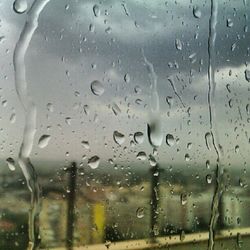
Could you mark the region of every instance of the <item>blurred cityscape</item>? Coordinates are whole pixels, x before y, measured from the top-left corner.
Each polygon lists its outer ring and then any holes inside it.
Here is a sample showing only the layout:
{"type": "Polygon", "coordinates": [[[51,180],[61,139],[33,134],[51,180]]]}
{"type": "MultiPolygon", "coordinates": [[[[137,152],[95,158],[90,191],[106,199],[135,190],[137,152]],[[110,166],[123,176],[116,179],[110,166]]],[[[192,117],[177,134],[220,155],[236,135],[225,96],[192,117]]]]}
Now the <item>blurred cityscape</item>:
{"type": "MultiPolygon", "coordinates": [[[[74,165],[56,172],[55,177],[50,174],[39,175],[39,181],[42,189],[40,223],[41,247],[60,247],[73,245],[82,246],[91,244],[149,238],[153,236],[180,235],[184,235],[190,233],[208,231],[211,209],[211,202],[213,197],[215,182],[212,175],[206,176],[205,181],[196,177],[196,181],[190,181],[190,176],[185,176],[185,172],[172,172],[171,176],[163,171],[153,174],[149,171],[143,175],[123,174],[112,175],[105,173],[93,173],[84,171],[84,168],[74,165]],[[157,178],[157,185],[154,184],[154,178],[157,178]]],[[[28,241],[28,213],[30,198],[30,194],[27,190],[25,181],[22,174],[1,174],[0,231],[0,249],[25,249],[28,241]]],[[[250,205],[249,190],[246,182],[247,177],[238,183],[230,178],[230,185],[225,185],[219,208],[220,213],[219,218],[218,229],[230,229],[250,226],[248,214],[250,205]]]]}

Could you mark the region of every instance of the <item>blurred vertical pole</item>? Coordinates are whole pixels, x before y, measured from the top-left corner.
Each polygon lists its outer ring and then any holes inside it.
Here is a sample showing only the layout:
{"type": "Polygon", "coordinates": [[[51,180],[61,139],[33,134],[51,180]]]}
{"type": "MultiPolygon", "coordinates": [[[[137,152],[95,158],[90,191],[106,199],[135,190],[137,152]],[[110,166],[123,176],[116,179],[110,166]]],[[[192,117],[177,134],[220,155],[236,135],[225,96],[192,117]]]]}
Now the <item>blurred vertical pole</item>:
{"type": "Polygon", "coordinates": [[[158,163],[157,165],[151,168],[151,197],[150,201],[151,211],[150,226],[151,232],[150,230],[151,238],[154,241],[157,235],[156,231],[158,230],[158,216],[159,198],[159,175],[160,171],[158,163]]]}
{"type": "Polygon", "coordinates": [[[69,176],[68,179],[68,187],[69,193],[67,194],[68,200],[67,220],[66,245],[67,250],[73,250],[73,245],[74,225],[74,213],[76,186],[76,177],[77,169],[76,164],[74,161],[71,166],[68,169],[69,176]]]}

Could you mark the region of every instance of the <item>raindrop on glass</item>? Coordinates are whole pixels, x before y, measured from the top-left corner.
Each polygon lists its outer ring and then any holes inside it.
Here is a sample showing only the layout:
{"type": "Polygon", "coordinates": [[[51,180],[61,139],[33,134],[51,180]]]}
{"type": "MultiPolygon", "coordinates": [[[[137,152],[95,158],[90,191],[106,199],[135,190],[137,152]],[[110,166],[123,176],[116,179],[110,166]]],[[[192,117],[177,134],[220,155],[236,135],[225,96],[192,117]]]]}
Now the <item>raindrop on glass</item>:
{"type": "Polygon", "coordinates": [[[48,144],[51,138],[51,136],[49,135],[43,135],[39,138],[38,142],[38,146],[41,148],[45,148],[48,144]]]}
{"type": "Polygon", "coordinates": [[[99,157],[95,155],[96,156],[91,157],[88,161],[88,165],[91,169],[95,169],[98,168],[100,162],[100,158],[99,157]]]}
{"type": "Polygon", "coordinates": [[[95,16],[95,17],[99,17],[101,12],[100,13],[100,9],[98,5],[96,3],[93,7],[93,12],[95,16]]]}
{"type": "Polygon", "coordinates": [[[131,82],[130,81],[130,75],[128,73],[124,75],[124,81],[127,83],[131,82]]]}
{"type": "Polygon", "coordinates": [[[245,70],[245,78],[249,83],[250,81],[250,70],[245,70]]]}
{"type": "Polygon", "coordinates": [[[13,8],[16,13],[20,14],[24,13],[27,9],[28,5],[26,0],[15,0],[14,5],[13,3],[13,8]]]}
{"type": "Polygon", "coordinates": [[[142,151],[138,153],[136,157],[136,159],[141,160],[143,161],[147,159],[146,153],[142,151]]]}
{"type": "Polygon", "coordinates": [[[144,217],[144,208],[143,207],[139,207],[136,211],[136,215],[137,217],[138,218],[140,219],[144,217]]]}
{"type": "Polygon", "coordinates": [[[175,142],[174,137],[172,134],[167,134],[166,137],[166,142],[168,146],[172,147],[173,146],[175,142]]]}
{"type": "Polygon", "coordinates": [[[193,14],[195,18],[201,18],[201,14],[202,16],[200,9],[196,6],[194,7],[193,8],[193,14]]]}
{"type": "Polygon", "coordinates": [[[104,92],[104,87],[102,83],[100,81],[96,80],[92,82],[91,85],[91,90],[94,95],[101,96],[104,92]]]}
{"type": "Polygon", "coordinates": [[[121,133],[117,131],[114,131],[113,136],[114,141],[119,145],[123,144],[125,141],[125,136],[121,133]]]}
{"type": "Polygon", "coordinates": [[[11,171],[15,171],[16,167],[15,169],[15,162],[13,158],[10,157],[6,159],[6,162],[8,166],[11,171]]]}
{"type": "Polygon", "coordinates": [[[141,132],[136,132],[134,135],[134,139],[137,144],[142,144],[144,140],[144,134],[141,132]]]}
{"type": "Polygon", "coordinates": [[[175,42],[175,46],[177,50],[182,50],[182,42],[178,39],[176,39],[175,42]]]}

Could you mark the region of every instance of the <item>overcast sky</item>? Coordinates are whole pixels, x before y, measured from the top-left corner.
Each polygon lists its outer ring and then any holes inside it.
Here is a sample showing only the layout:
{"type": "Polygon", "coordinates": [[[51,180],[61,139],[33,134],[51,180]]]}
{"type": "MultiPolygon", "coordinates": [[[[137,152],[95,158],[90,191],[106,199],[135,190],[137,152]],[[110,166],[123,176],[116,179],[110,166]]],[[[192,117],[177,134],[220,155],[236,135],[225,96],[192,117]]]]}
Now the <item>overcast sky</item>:
{"type": "MultiPolygon", "coordinates": [[[[142,48],[147,61],[152,65],[157,78],[157,91],[160,107],[159,120],[162,125],[163,141],[158,150],[157,158],[163,167],[167,164],[179,164],[205,167],[206,160],[214,162],[216,157],[214,150],[208,150],[205,141],[205,133],[209,131],[209,118],[207,98],[208,90],[208,38],[210,10],[210,1],[144,1],[140,0],[114,1],[77,1],[51,0],[40,15],[39,24],[26,54],[26,76],[30,93],[37,107],[37,129],[30,161],[36,162],[40,160],[64,162],[74,160],[81,162],[82,156],[86,154],[85,164],[87,159],[95,155],[99,156],[101,165],[109,165],[108,159],[112,159],[117,164],[142,164],[136,157],[138,152],[145,151],[147,155],[153,152],[147,138],[147,124],[150,120],[151,101],[153,97],[151,84],[152,76],[143,57],[142,48]],[[100,97],[91,92],[91,83],[96,79],[103,84],[104,92],[100,97]],[[48,146],[42,149],[38,147],[38,140],[44,134],[52,136],[48,146]],[[144,141],[141,145],[131,143],[133,134],[139,131],[144,133],[144,141]],[[120,146],[113,141],[113,134],[115,130],[125,135],[125,142],[120,146]],[[174,146],[170,147],[166,144],[166,134],[172,134],[176,140],[174,146]],[[100,15],[95,16],[93,10],[95,3],[100,8],[100,15]],[[115,103],[121,112],[117,115],[111,110],[115,103]],[[82,146],[81,141],[88,141],[91,148],[87,149],[82,146]],[[52,103],[53,113],[48,110],[47,103],[52,103]],[[172,96],[171,108],[165,99],[172,96]],[[181,45],[181,50],[176,49],[176,38],[181,45]],[[185,161],[185,154],[190,154],[190,162],[185,161]],[[124,77],[127,73],[129,81],[125,82],[124,77]],[[192,143],[192,148],[187,148],[187,143],[192,143]]],[[[216,57],[212,59],[216,73],[216,123],[218,139],[223,148],[225,164],[237,165],[243,166],[245,161],[249,161],[249,132],[250,113],[247,114],[246,105],[250,103],[249,88],[250,83],[245,78],[245,71],[248,67],[250,35],[246,27],[249,23],[247,8],[242,1],[224,1],[219,3],[217,31],[215,46],[216,57]]],[[[13,63],[13,52],[26,19],[26,14],[18,14],[13,11],[11,1],[6,0],[0,2],[0,52],[1,72],[0,76],[1,98],[0,115],[1,119],[0,158],[4,160],[9,157],[16,159],[22,139],[24,123],[24,112],[15,91],[13,63]]],[[[150,164],[146,160],[143,165],[147,169],[150,164]]]]}

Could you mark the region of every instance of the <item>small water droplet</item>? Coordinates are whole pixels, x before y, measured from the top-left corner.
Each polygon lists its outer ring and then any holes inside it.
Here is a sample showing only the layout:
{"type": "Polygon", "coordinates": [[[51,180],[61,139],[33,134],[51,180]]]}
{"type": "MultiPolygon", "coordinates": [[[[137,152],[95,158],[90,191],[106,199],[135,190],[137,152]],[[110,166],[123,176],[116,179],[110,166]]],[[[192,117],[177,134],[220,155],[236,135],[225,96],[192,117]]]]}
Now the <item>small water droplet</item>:
{"type": "Polygon", "coordinates": [[[16,114],[14,113],[12,113],[10,117],[10,123],[13,123],[11,124],[15,123],[16,119],[16,114]]]}
{"type": "Polygon", "coordinates": [[[10,157],[6,159],[6,162],[8,166],[11,171],[15,171],[16,167],[15,169],[15,162],[13,158],[10,157]]]}
{"type": "Polygon", "coordinates": [[[26,12],[28,5],[26,0],[15,0],[13,6],[13,8],[16,13],[21,14],[25,12],[26,12]]]}
{"type": "Polygon", "coordinates": [[[121,113],[121,109],[119,107],[116,103],[113,103],[112,106],[112,110],[115,115],[117,115],[121,113]]]}
{"type": "Polygon", "coordinates": [[[136,132],[134,135],[134,139],[137,144],[142,144],[144,140],[144,134],[141,132],[136,132]]]}
{"type": "Polygon", "coordinates": [[[71,125],[71,119],[72,121],[71,117],[67,117],[66,116],[65,121],[67,125],[71,125]]]}
{"type": "Polygon", "coordinates": [[[51,136],[49,135],[43,135],[39,138],[38,142],[38,146],[41,148],[45,148],[48,144],[51,138],[51,136]]]}
{"type": "Polygon", "coordinates": [[[111,245],[111,241],[108,241],[106,240],[105,244],[104,244],[107,249],[109,249],[110,245],[111,245]]]}
{"type": "Polygon", "coordinates": [[[98,168],[100,162],[100,158],[96,155],[92,157],[88,160],[88,165],[91,169],[95,169],[98,168]]]}
{"type": "Polygon", "coordinates": [[[87,141],[82,141],[81,143],[84,148],[86,149],[90,149],[89,142],[87,141]]]}
{"type": "Polygon", "coordinates": [[[233,22],[229,17],[227,20],[227,27],[231,28],[233,26],[233,22]]]}
{"type": "Polygon", "coordinates": [[[93,6],[93,12],[95,16],[95,17],[99,17],[101,13],[99,6],[96,4],[93,6]]]}
{"type": "Polygon", "coordinates": [[[235,148],[235,153],[239,153],[239,145],[236,145],[235,148]]]}
{"type": "Polygon", "coordinates": [[[181,204],[184,205],[187,203],[187,194],[186,193],[182,193],[180,197],[181,201],[181,204]]]}
{"type": "Polygon", "coordinates": [[[96,80],[92,82],[91,85],[91,90],[94,95],[101,96],[104,92],[104,87],[102,83],[100,81],[96,80]]]}
{"type": "Polygon", "coordinates": [[[143,207],[139,207],[136,211],[136,215],[137,217],[138,218],[140,219],[144,217],[144,208],[143,207]]]}
{"type": "Polygon", "coordinates": [[[119,145],[123,144],[125,141],[125,136],[121,133],[117,131],[114,131],[113,136],[114,141],[119,145]]]}
{"type": "Polygon", "coordinates": [[[130,76],[127,72],[124,76],[124,81],[127,83],[131,82],[130,81],[130,76]]]}
{"type": "Polygon", "coordinates": [[[185,231],[183,230],[181,230],[180,235],[180,240],[181,242],[184,241],[185,237],[185,231]]]}
{"type": "Polygon", "coordinates": [[[208,160],[207,159],[206,164],[207,169],[210,169],[210,161],[208,160]]]}
{"type": "Polygon", "coordinates": [[[138,153],[136,157],[136,159],[141,160],[143,161],[147,159],[146,153],[142,151],[138,153]]]}
{"type": "Polygon", "coordinates": [[[190,157],[189,154],[185,154],[185,161],[188,161],[186,162],[190,161],[190,157]]]}
{"type": "Polygon", "coordinates": [[[199,8],[200,7],[194,6],[193,9],[193,16],[196,18],[201,18],[202,14],[199,8]]]}
{"type": "Polygon", "coordinates": [[[208,184],[211,184],[212,180],[212,178],[211,174],[209,174],[206,176],[206,180],[208,184]]]}
{"type": "Polygon", "coordinates": [[[246,110],[248,116],[250,113],[250,105],[248,104],[246,106],[246,110]]]}
{"type": "Polygon", "coordinates": [[[182,42],[178,39],[175,40],[175,45],[176,49],[180,51],[181,49],[182,51],[182,42]]]}
{"type": "Polygon", "coordinates": [[[53,112],[54,110],[53,104],[52,103],[48,103],[47,105],[47,109],[49,112],[53,112]]]}
{"type": "Polygon", "coordinates": [[[246,81],[250,82],[250,70],[245,70],[245,77],[246,81]]]}
{"type": "Polygon", "coordinates": [[[172,134],[167,134],[166,137],[166,142],[168,146],[172,147],[173,146],[175,142],[174,137],[172,134]]]}
{"type": "Polygon", "coordinates": [[[166,99],[166,101],[171,109],[172,105],[173,107],[173,97],[171,96],[167,96],[166,99]]]}
{"type": "Polygon", "coordinates": [[[211,150],[210,141],[211,143],[212,137],[212,136],[210,132],[207,132],[205,135],[205,140],[207,149],[210,150],[211,150]]]}
{"type": "Polygon", "coordinates": [[[150,166],[154,167],[155,166],[157,165],[157,162],[154,156],[150,154],[149,156],[149,160],[150,166]]]}

